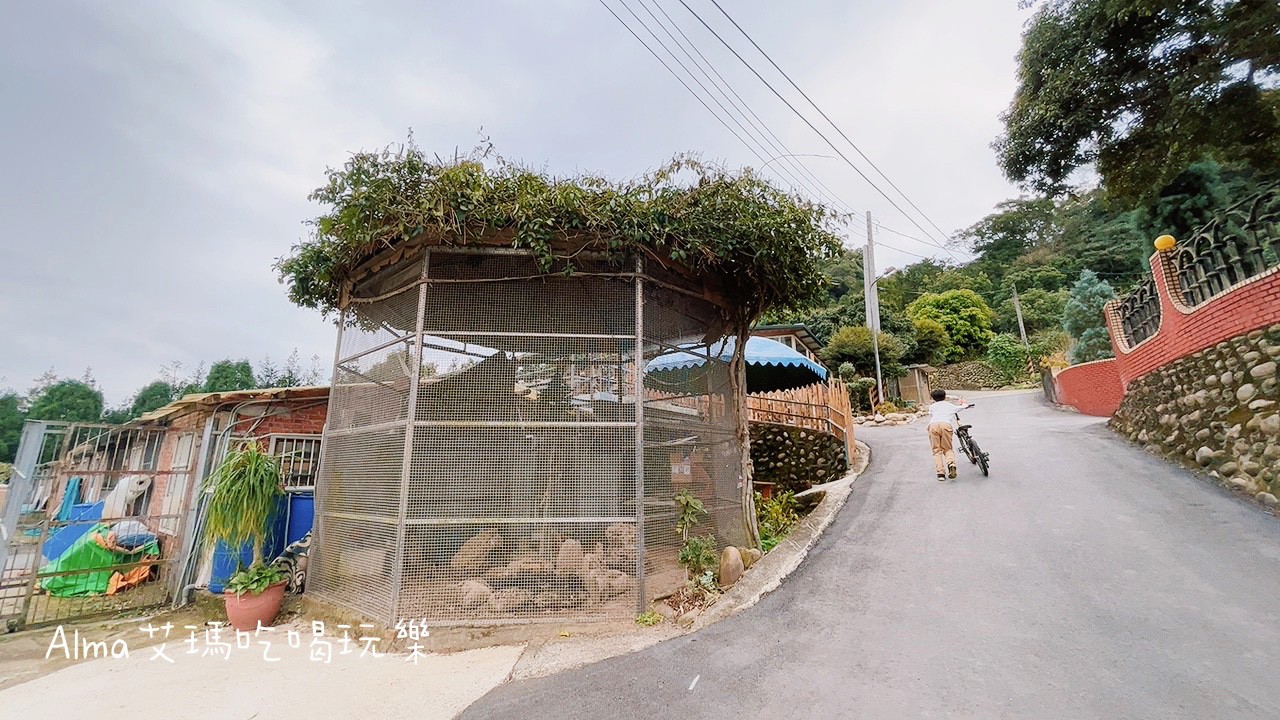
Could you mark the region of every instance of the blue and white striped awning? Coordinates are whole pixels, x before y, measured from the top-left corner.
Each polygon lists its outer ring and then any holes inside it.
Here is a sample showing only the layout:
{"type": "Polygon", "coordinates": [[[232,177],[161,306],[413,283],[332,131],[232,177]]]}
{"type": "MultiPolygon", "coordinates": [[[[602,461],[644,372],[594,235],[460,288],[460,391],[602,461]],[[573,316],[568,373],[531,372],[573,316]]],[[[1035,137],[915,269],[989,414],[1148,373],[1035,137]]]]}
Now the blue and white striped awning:
{"type": "MultiPolygon", "coordinates": [[[[813,373],[819,382],[827,378],[827,370],[806,356],[775,340],[759,337],[749,337],[745,349],[745,358],[748,365],[763,366],[775,366],[779,368],[803,368],[813,373]]],[[[736,343],[736,338],[725,338],[710,345],[704,352],[700,345],[681,345],[685,348],[699,348],[696,352],[675,352],[662,355],[650,361],[646,366],[646,372],[659,372],[694,368],[703,365],[709,356],[725,362],[731,359],[736,343]]]]}

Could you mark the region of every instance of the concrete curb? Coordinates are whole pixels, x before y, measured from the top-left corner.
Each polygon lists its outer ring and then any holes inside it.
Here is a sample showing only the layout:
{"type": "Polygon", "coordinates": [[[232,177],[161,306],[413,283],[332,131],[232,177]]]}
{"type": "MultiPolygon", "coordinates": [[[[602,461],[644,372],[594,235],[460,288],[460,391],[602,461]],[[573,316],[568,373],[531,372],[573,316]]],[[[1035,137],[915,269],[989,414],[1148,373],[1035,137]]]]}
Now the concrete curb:
{"type": "Polygon", "coordinates": [[[830,483],[820,504],[794,528],[784,541],[764,556],[729,590],[695,620],[690,631],[695,631],[720,621],[756,604],[764,595],[777,589],[782,583],[802,562],[818,539],[831,523],[850,495],[855,481],[868,467],[870,460],[870,448],[858,441],[858,462],[841,480],[830,483]]]}

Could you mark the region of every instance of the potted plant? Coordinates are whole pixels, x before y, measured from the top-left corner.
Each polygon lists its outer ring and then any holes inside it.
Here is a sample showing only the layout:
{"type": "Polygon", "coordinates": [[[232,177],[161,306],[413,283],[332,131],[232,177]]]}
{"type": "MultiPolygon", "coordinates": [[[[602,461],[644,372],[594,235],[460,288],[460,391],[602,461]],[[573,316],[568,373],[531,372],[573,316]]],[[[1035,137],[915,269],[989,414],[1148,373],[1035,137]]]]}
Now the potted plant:
{"type": "Polygon", "coordinates": [[[287,576],[283,571],[264,562],[263,547],[270,531],[268,524],[284,494],[278,460],[264,452],[256,441],[247,441],[231,451],[207,480],[206,488],[210,493],[202,539],[211,544],[221,542],[232,548],[239,548],[250,542],[252,549],[252,563],[232,575],[224,589],[224,599],[229,623],[238,630],[255,630],[259,623],[271,625],[283,601],[287,576]]]}

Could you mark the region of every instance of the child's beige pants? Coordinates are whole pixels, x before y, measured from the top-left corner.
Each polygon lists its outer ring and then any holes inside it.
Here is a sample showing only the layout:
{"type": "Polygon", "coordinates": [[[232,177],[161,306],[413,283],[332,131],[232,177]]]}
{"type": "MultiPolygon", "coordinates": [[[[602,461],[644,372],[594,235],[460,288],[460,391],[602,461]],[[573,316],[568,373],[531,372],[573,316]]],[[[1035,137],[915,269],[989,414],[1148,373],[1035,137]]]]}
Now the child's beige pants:
{"type": "Polygon", "coordinates": [[[928,431],[936,472],[940,475],[946,472],[947,466],[955,464],[955,458],[953,450],[952,433],[952,427],[950,423],[939,422],[928,425],[928,431]]]}

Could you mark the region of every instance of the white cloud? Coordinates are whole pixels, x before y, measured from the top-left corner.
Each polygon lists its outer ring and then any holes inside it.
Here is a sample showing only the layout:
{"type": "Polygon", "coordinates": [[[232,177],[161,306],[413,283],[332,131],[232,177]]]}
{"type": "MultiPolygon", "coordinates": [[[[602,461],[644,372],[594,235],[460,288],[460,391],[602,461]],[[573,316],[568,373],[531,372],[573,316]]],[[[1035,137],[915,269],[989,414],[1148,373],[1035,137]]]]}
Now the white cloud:
{"type": "MultiPolygon", "coordinates": [[[[297,345],[302,355],[330,357],[334,331],[315,314],[290,306],[270,266],[306,233],[302,222],[317,211],[305,198],[348,153],[400,141],[411,126],[421,146],[443,154],[473,146],[482,125],[504,155],[558,172],[584,170],[629,178],[679,152],[693,149],[732,165],[759,164],[596,3],[576,0],[457,3],[384,0],[363,5],[283,2],[147,3],[24,4],[0,30],[0,90],[12,110],[0,116],[0,150],[14,169],[0,177],[0,211],[10,222],[0,253],[9,284],[0,298],[0,377],[20,390],[52,364],[61,375],[76,376],[91,365],[112,402],[121,402],[175,358],[187,367],[226,356],[282,359],[297,345]]],[[[894,4],[830,2],[799,6],[754,0],[728,8],[890,176],[947,231],[972,223],[1013,190],[997,173],[988,144],[999,130],[997,115],[1009,99],[1022,14],[1005,1],[985,5],[922,0],[894,4]]],[[[674,2],[665,6],[795,153],[832,154],[674,2]]],[[[900,229],[916,231],[840,162],[810,158],[806,164],[849,203],[900,229]]],[[[923,253],[932,249],[886,235],[885,240],[923,253]]],[[[881,265],[910,262],[886,249],[881,265]]],[[[715,8],[695,2],[711,21],[715,8]]]]}

